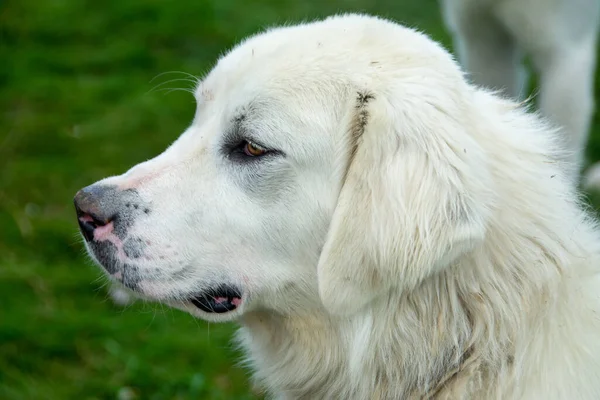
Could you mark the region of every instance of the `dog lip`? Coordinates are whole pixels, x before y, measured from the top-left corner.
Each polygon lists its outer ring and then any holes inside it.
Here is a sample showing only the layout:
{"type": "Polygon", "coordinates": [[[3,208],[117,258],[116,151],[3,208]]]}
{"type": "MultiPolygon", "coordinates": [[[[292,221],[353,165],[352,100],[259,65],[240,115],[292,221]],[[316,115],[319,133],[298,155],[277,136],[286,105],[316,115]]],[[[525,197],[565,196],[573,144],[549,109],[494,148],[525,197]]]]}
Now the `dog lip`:
{"type": "Polygon", "coordinates": [[[220,314],[235,310],[241,304],[242,296],[240,292],[237,288],[227,285],[222,285],[217,287],[208,289],[188,300],[195,306],[206,313],[215,313],[220,314]]]}

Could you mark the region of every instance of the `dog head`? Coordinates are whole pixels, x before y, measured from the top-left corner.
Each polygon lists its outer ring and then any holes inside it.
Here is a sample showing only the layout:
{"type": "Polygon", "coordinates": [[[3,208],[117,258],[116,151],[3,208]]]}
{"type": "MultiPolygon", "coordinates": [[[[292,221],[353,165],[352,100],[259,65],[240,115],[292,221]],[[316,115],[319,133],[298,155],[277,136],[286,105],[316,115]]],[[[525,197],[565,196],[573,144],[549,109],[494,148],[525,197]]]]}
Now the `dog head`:
{"type": "Polygon", "coordinates": [[[391,290],[407,290],[447,266],[483,239],[486,222],[487,171],[484,155],[472,133],[466,130],[471,91],[450,55],[422,34],[384,20],[353,15],[330,18],[320,22],[272,30],[248,39],[222,58],[196,89],[197,111],[192,124],[164,153],[131,169],[123,175],[107,178],[79,191],[75,198],[78,220],[91,256],[113,277],[144,296],[173,305],[207,320],[226,321],[255,308],[284,313],[323,306],[333,314],[350,314],[391,290]]]}

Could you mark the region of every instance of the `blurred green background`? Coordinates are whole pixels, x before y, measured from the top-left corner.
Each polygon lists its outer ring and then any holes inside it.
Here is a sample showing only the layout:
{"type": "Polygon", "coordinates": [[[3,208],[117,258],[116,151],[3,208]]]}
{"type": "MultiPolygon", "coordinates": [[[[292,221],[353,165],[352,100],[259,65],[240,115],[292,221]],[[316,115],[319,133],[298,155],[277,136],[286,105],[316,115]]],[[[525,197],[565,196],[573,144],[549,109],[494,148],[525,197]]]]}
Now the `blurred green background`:
{"type": "MultiPolygon", "coordinates": [[[[122,173],[131,166],[161,152],[191,121],[195,102],[189,93],[169,89],[191,87],[184,74],[164,72],[181,71],[199,76],[207,72],[218,56],[245,36],[273,24],[298,21],[344,11],[373,12],[423,30],[450,48],[449,37],[443,26],[436,0],[304,0],[300,1],[250,0],[143,1],[11,0],[0,2],[0,399],[246,399],[258,396],[249,387],[247,372],[234,365],[241,355],[229,344],[234,325],[216,325],[198,321],[178,311],[142,302],[121,309],[107,297],[106,281],[84,255],[73,213],[72,197],[78,189],[104,177],[122,173]]],[[[588,150],[590,161],[600,159],[600,128],[596,119],[588,150]]]]}

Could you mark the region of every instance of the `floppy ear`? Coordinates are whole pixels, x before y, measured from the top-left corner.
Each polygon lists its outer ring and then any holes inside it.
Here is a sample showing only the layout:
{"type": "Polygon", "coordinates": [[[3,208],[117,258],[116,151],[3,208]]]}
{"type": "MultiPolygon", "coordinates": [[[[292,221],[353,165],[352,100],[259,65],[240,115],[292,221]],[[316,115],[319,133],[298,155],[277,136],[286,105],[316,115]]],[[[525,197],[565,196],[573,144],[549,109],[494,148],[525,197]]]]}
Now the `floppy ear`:
{"type": "Polygon", "coordinates": [[[349,130],[351,141],[348,167],[318,266],[319,293],[324,306],[333,314],[346,315],[356,311],[380,295],[390,290],[411,290],[423,280],[451,264],[483,240],[486,222],[485,195],[488,182],[483,153],[476,143],[464,130],[453,115],[455,105],[448,99],[437,104],[427,100],[391,102],[383,97],[359,94],[349,130]]]}

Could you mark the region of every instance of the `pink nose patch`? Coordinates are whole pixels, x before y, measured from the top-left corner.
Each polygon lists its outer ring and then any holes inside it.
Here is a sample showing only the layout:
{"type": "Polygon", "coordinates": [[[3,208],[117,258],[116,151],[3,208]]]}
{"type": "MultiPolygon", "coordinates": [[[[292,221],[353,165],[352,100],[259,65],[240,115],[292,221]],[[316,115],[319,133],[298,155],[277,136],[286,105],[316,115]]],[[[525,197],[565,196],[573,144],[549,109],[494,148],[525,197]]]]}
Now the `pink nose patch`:
{"type": "Polygon", "coordinates": [[[123,247],[123,242],[114,232],[114,225],[112,221],[111,221],[104,225],[100,225],[96,226],[93,233],[93,237],[94,241],[100,242],[107,241],[113,244],[117,251],[117,256],[120,261],[124,261],[128,260],[128,256],[125,253],[123,247]]]}
{"type": "Polygon", "coordinates": [[[94,230],[94,240],[99,241],[101,241],[109,239],[114,229],[114,225],[112,221],[102,226],[97,226],[94,230]]]}

